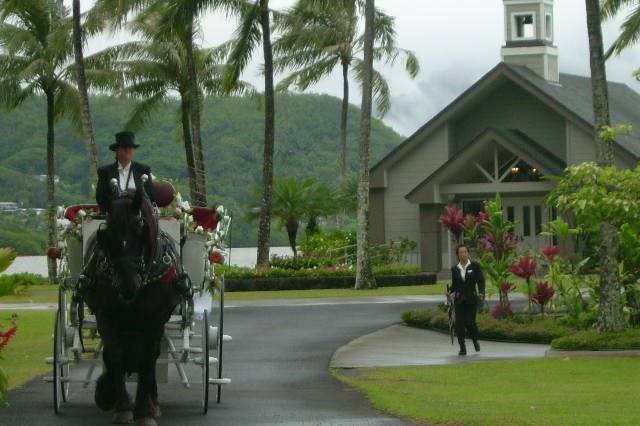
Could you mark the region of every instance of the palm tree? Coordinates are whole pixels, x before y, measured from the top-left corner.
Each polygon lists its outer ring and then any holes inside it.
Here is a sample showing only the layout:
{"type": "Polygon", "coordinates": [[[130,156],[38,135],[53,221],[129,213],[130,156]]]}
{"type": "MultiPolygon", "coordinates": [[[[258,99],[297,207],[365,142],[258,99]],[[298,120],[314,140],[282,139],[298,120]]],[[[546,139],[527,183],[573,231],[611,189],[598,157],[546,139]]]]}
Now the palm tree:
{"type": "MultiPolygon", "coordinates": [[[[46,102],[46,114],[47,136],[46,144],[47,198],[47,215],[48,235],[47,242],[50,247],[56,245],[56,217],[54,176],[55,176],[54,156],[55,138],[54,123],[67,114],[76,126],[80,129],[80,97],[77,90],[70,82],[74,80],[74,72],[73,65],[70,61],[73,55],[72,24],[68,9],[63,6],[61,1],[53,2],[46,0],[0,0],[0,45],[2,49],[0,56],[0,104],[9,109],[17,108],[24,100],[35,95],[44,95],[46,102]]],[[[49,277],[52,282],[55,278],[56,266],[54,260],[48,259],[49,277]]]]}
{"type": "MultiPolygon", "coordinates": [[[[278,90],[288,90],[292,85],[303,91],[331,73],[339,65],[342,71],[343,93],[340,127],[341,146],[339,158],[340,183],[344,186],[347,174],[347,134],[349,99],[349,74],[353,71],[356,79],[361,83],[363,38],[358,36],[359,8],[363,7],[362,0],[347,0],[339,3],[315,0],[299,0],[282,21],[281,26],[284,33],[274,44],[274,50],[276,54],[275,66],[277,73],[294,68],[294,72],[278,84],[278,90]]],[[[394,64],[400,56],[404,56],[406,70],[412,79],[419,73],[419,63],[414,53],[397,47],[394,26],[394,19],[381,11],[375,10],[376,32],[374,52],[375,59],[394,64]]],[[[382,117],[390,109],[390,96],[388,84],[380,72],[374,69],[373,87],[378,111],[382,117]]],[[[342,226],[342,215],[338,215],[338,227],[342,226]]]]}
{"type": "Polygon", "coordinates": [[[83,53],[83,43],[84,39],[81,21],[80,0],[73,0],[72,8],[73,12],[73,42],[75,58],[77,85],[80,96],[82,125],[84,140],[92,176],[97,177],[97,153],[94,133],[90,110],[88,92],[83,53]]]}
{"type": "Polygon", "coordinates": [[[357,223],[358,228],[357,237],[357,256],[355,289],[375,288],[376,284],[370,255],[369,230],[369,159],[370,155],[369,150],[370,141],[373,86],[373,72],[375,25],[375,0],[366,0],[365,15],[364,56],[362,70],[362,89],[361,136],[359,148],[359,177],[357,223]]]}
{"type": "Polygon", "coordinates": [[[634,7],[626,17],[621,27],[621,33],[613,44],[607,51],[605,57],[608,58],[613,55],[618,55],[628,47],[640,40],[640,1],[636,0],[604,0],[602,6],[601,12],[603,19],[609,19],[614,17],[620,13],[625,8],[634,7]]]}
{"type": "MultiPolygon", "coordinates": [[[[131,31],[142,36],[144,40],[126,43],[108,48],[86,59],[89,71],[100,70],[111,70],[117,77],[111,81],[111,91],[120,95],[141,100],[133,110],[125,127],[131,130],[137,130],[146,126],[153,113],[163,104],[170,100],[173,93],[178,93],[180,102],[179,121],[181,127],[189,179],[191,199],[196,201],[202,193],[201,182],[197,177],[196,157],[192,138],[189,89],[190,81],[187,59],[188,54],[182,39],[177,36],[172,39],[165,37],[161,38],[156,36],[158,31],[162,31],[162,27],[158,25],[157,14],[142,14],[130,24],[131,31]]],[[[198,73],[202,76],[199,80],[199,92],[213,97],[222,94],[222,81],[224,66],[219,64],[227,47],[201,49],[196,46],[193,53],[198,73]]],[[[253,90],[250,85],[240,81],[236,88],[235,93],[249,93],[253,90]]]]}
{"type": "Polygon", "coordinates": [[[228,3],[235,4],[240,0],[98,0],[94,9],[95,20],[109,19],[114,27],[120,27],[131,13],[142,12],[149,14],[155,14],[159,17],[158,24],[162,29],[156,32],[155,37],[159,39],[167,38],[172,39],[179,38],[182,42],[186,51],[187,69],[189,80],[186,94],[192,140],[195,172],[195,179],[198,183],[196,197],[192,200],[194,204],[203,206],[207,204],[206,185],[206,174],[201,133],[201,99],[199,95],[199,86],[197,68],[194,56],[194,39],[198,31],[198,18],[205,11],[215,6],[223,6],[228,3]]]}
{"type": "Polygon", "coordinates": [[[260,208],[257,256],[257,266],[261,267],[266,265],[269,259],[269,250],[273,176],[273,163],[275,139],[275,106],[273,57],[271,37],[271,17],[273,13],[269,7],[269,0],[253,0],[249,2],[241,1],[226,0],[226,7],[229,12],[239,15],[240,22],[232,42],[233,46],[228,59],[228,72],[225,78],[225,87],[230,88],[234,87],[257,47],[262,42],[264,61],[264,92],[265,114],[262,189],[260,208]]]}
{"type": "MultiPolygon", "coordinates": [[[[275,180],[273,187],[272,206],[272,216],[277,219],[281,227],[286,230],[290,246],[295,256],[297,256],[297,237],[300,226],[303,221],[307,220],[307,228],[314,227],[313,231],[317,232],[317,220],[321,217],[329,216],[337,210],[338,203],[333,202],[336,194],[325,184],[319,182],[312,178],[302,180],[293,178],[275,180]]],[[[249,219],[255,219],[259,217],[260,206],[250,210],[249,219]]],[[[258,198],[261,191],[257,190],[258,198]]]]}
{"type": "MultiPolygon", "coordinates": [[[[614,141],[603,137],[603,130],[610,126],[609,100],[601,24],[600,0],[585,0],[586,4],[588,35],[589,39],[593,102],[593,106],[595,121],[595,137],[597,161],[600,166],[607,167],[614,165],[614,141]]],[[[600,260],[600,290],[599,329],[604,330],[615,330],[624,327],[623,303],[618,273],[617,249],[618,245],[618,230],[613,224],[604,222],[600,226],[599,256],[600,260]]]]}

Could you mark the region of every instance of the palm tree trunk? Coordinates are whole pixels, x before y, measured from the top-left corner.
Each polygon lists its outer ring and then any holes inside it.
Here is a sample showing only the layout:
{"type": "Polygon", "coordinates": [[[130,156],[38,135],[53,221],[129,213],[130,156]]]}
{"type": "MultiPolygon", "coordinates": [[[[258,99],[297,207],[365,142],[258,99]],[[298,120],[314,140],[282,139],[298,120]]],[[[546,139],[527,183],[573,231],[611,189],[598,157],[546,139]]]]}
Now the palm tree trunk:
{"type": "Polygon", "coordinates": [[[369,152],[371,125],[372,101],[373,59],[375,0],[366,0],[365,13],[364,58],[362,109],[361,114],[361,132],[359,148],[359,180],[358,185],[357,240],[356,289],[375,288],[376,284],[370,256],[369,229],[369,152]]]}
{"type": "MultiPolygon", "coordinates": [[[[343,95],[341,117],[341,143],[340,166],[340,184],[343,188],[346,184],[347,164],[347,131],[349,102],[349,82],[348,78],[349,64],[346,60],[342,62],[343,80],[343,95]]],[[[342,228],[344,224],[345,209],[341,209],[337,216],[337,227],[342,228]]]]}
{"type": "Polygon", "coordinates": [[[193,47],[193,16],[191,21],[187,27],[185,43],[187,62],[189,86],[189,104],[191,111],[191,121],[195,158],[196,178],[198,185],[198,196],[194,200],[194,204],[201,206],[207,206],[206,185],[206,175],[204,163],[201,133],[200,110],[200,99],[198,87],[197,71],[194,58],[193,47]]]}
{"type": "Polygon", "coordinates": [[[265,130],[263,168],[263,183],[258,235],[257,266],[261,267],[266,265],[269,259],[272,190],[273,184],[273,164],[275,137],[275,105],[273,71],[273,59],[270,29],[269,0],[260,0],[264,58],[265,94],[265,130]]]}
{"type": "Polygon", "coordinates": [[[293,252],[294,257],[297,257],[297,236],[299,225],[298,221],[293,221],[286,224],[286,229],[290,246],[293,252]]]}
{"type": "Polygon", "coordinates": [[[181,92],[181,122],[183,133],[183,137],[189,182],[191,200],[194,201],[198,199],[198,181],[197,181],[192,139],[191,135],[190,116],[190,110],[188,100],[188,96],[185,92],[181,92]]]}
{"type": "MultiPolygon", "coordinates": [[[[609,103],[600,14],[600,5],[599,0],[586,0],[588,34],[589,38],[594,115],[595,119],[595,139],[598,164],[603,167],[613,166],[614,162],[613,140],[603,140],[600,133],[603,128],[610,125],[609,103]]],[[[617,274],[618,270],[617,252],[618,246],[618,229],[610,223],[605,222],[600,225],[599,255],[600,259],[600,288],[599,325],[600,330],[615,330],[624,327],[623,303],[620,285],[617,274]]]]}
{"type": "MultiPolygon", "coordinates": [[[[46,90],[47,116],[47,143],[46,147],[47,163],[47,178],[46,182],[47,188],[47,247],[53,247],[57,246],[56,220],[55,191],[55,176],[54,149],[55,145],[54,122],[54,95],[52,90],[46,90]]],[[[57,265],[55,260],[47,257],[48,265],[48,274],[50,283],[55,283],[56,279],[56,269],[57,265]]]]}
{"type": "Polygon", "coordinates": [[[75,57],[77,84],[80,97],[81,119],[82,123],[84,140],[88,158],[90,170],[93,178],[97,177],[97,152],[90,109],[83,54],[82,35],[80,5],[80,0],[73,0],[73,42],[75,57]]]}

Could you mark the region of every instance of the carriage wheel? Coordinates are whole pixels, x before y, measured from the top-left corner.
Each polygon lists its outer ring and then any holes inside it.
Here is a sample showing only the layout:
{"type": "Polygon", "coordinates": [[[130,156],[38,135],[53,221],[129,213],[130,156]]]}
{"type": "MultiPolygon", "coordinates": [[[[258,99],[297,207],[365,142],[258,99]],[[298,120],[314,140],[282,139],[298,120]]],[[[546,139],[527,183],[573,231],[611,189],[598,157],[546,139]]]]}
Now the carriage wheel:
{"type": "Polygon", "coordinates": [[[56,322],[59,326],[58,331],[59,339],[58,348],[59,346],[58,355],[59,358],[65,359],[65,362],[60,364],[59,373],[61,380],[59,389],[62,402],[67,402],[69,393],[69,383],[61,379],[69,379],[69,364],[65,358],[67,357],[67,347],[70,346],[69,341],[69,329],[67,326],[68,322],[67,299],[66,290],[60,285],[59,290],[58,307],[59,305],[59,318],[56,322]]]}
{"type": "MultiPolygon", "coordinates": [[[[223,373],[223,352],[224,330],[224,277],[222,277],[222,282],[220,292],[219,324],[217,348],[218,370],[218,379],[223,379],[222,371],[223,373]]],[[[217,401],[218,405],[221,401],[222,389],[222,384],[217,384],[217,401]]]]}
{"type": "Polygon", "coordinates": [[[203,414],[207,414],[209,401],[209,379],[210,375],[209,352],[209,334],[208,311],[204,310],[203,316],[202,339],[202,371],[203,387],[202,402],[203,414]]]}
{"type": "Polygon", "coordinates": [[[55,415],[60,413],[61,402],[66,402],[68,396],[68,383],[67,381],[69,373],[69,367],[64,358],[66,353],[64,335],[64,326],[60,313],[60,309],[56,313],[54,332],[53,365],[53,401],[55,415]]]}

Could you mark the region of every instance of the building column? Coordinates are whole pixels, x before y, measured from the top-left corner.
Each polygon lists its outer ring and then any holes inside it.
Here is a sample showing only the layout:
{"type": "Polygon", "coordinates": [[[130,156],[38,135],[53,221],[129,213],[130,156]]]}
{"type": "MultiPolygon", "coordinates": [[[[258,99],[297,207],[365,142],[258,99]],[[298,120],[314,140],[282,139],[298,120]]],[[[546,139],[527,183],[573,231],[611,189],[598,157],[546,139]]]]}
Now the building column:
{"type": "Polygon", "coordinates": [[[420,204],[420,260],[421,270],[425,272],[440,272],[442,268],[442,255],[443,251],[442,242],[442,227],[439,222],[439,218],[442,214],[445,205],[441,204],[420,204]]]}

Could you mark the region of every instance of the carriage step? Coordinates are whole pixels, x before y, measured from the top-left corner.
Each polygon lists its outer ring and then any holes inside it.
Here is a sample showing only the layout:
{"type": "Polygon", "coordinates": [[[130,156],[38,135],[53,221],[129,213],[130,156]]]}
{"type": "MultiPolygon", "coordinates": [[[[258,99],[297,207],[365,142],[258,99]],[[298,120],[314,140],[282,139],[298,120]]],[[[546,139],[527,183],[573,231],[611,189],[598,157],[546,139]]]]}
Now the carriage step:
{"type": "Polygon", "coordinates": [[[210,384],[216,384],[220,385],[229,384],[231,383],[231,379],[227,378],[218,379],[212,378],[210,378],[209,381],[210,384]]]}
{"type": "MultiPolygon", "coordinates": [[[[197,365],[201,365],[203,364],[202,357],[197,357],[194,359],[194,363],[197,365]]],[[[213,357],[209,357],[209,364],[217,364],[218,362],[217,358],[213,357]]]]}
{"type": "Polygon", "coordinates": [[[233,340],[232,337],[233,336],[228,335],[224,334],[226,335],[223,335],[223,342],[228,342],[233,340]]]}

